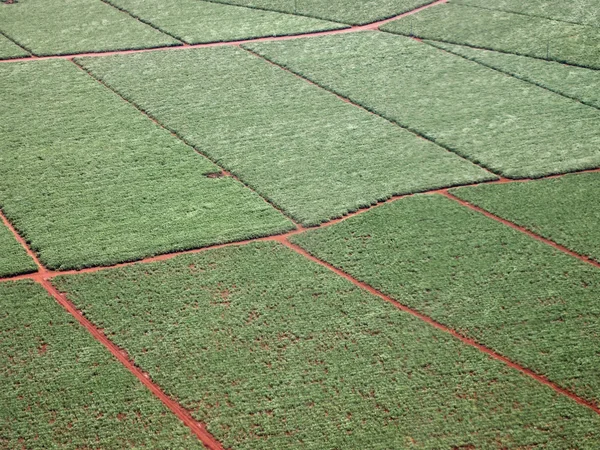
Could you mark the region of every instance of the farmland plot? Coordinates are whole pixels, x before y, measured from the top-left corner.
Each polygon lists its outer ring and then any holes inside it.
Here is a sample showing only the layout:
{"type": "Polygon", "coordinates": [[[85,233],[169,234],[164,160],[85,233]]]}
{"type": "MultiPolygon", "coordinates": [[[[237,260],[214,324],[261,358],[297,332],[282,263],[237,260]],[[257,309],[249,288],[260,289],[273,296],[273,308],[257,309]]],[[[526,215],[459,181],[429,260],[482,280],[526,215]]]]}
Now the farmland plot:
{"type": "Polygon", "coordinates": [[[600,69],[600,28],[575,24],[525,15],[449,3],[422,11],[412,16],[391,22],[380,28],[384,31],[423,38],[523,55],[587,67],[600,69]]]}
{"type": "Polygon", "coordinates": [[[3,88],[3,99],[0,108],[3,119],[0,123],[0,205],[7,216],[39,255],[43,264],[52,269],[63,269],[112,264],[156,254],[283,232],[294,227],[292,223],[257,195],[230,177],[210,178],[205,175],[221,172],[219,168],[148,119],[69,61],[55,60],[0,65],[0,84],[3,88]]]}
{"type": "Polygon", "coordinates": [[[8,228],[0,221],[0,277],[6,277],[24,273],[33,272],[37,270],[37,266],[18,242],[8,228]]]}
{"type": "Polygon", "coordinates": [[[555,179],[539,180],[534,182],[487,186],[481,186],[451,191],[458,197],[511,221],[564,246],[580,254],[589,256],[600,262],[600,172],[568,175],[555,179]]]}
{"type": "Polygon", "coordinates": [[[222,3],[239,5],[256,8],[279,11],[303,15],[350,24],[362,24],[372,22],[394,16],[432,2],[433,0],[332,0],[325,1],[320,0],[214,0],[222,3]]]}
{"type": "Polygon", "coordinates": [[[47,55],[92,52],[177,45],[182,43],[170,37],[98,0],[20,0],[12,5],[0,5],[0,31],[6,34],[35,55],[47,55]]]}
{"type": "Polygon", "coordinates": [[[503,72],[582,102],[600,109],[600,71],[586,68],[566,65],[552,61],[548,61],[522,56],[433,41],[427,41],[427,43],[480,63],[503,72]]]}
{"type": "Polygon", "coordinates": [[[144,21],[185,42],[190,44],[247,39],[264,36],[291,35],[347,27],[342,24],[288,14],[196,0],[186,0],[175,3],[156,0],[108,0],[114,5],[129,12],[144,21]]]}
{"type": "Polygon", "coordinates": [[[293,237],[293,241],[315,255],[398,300],[534,371],[596,404],[600,403],[599,349],[600,341],[600,270],[517,231],[439,195],[421,195],[390,203],[332,226],[293,237]]]}
{"type": "MultiPolygon", "coordinates": [[[[24,50],[5,37],[0,34],[0,59],[11,59],[15,58],[26,57],[30,54],[24,50]]],[[[0,5],[0,13],[1,11],[2,5],[0,5]]]]}
{"type": "Polygon", "coordinates": [[[461,448],[534,445],[561,448],[593,446],[599,440],[600,419],[595,413],[446,334],[358,288],[324,268],[276,243],[257,243],[182,256],[166,261],[55,279],[55,283],[93,321],[103,328],[158,384],[175,397],[229,449],[328,448],[461,448]]]}
{"type": "Polygon", "coordinates": [[[378,32],[361,32],[350,34],[288,41],[248,44],[244,46],[285,67],[403,126],[413,130],[465,157],[507,177],[515,178],[534,177],[600,166],[600,111],[465,59],[411,39],[378,32]]]}
{"type": "Polygon", "coordinates": [[[0,317],[0,400],[0,446],[4,449],[32,448],[45,449],[100,448],[118,450],[125,448],[172,449],[200,449],[204,448],[183,424],[105,349],[98,343],[76,322],[38,285],[28,281],[0,284],[0,303],[3,311],[0,317]]]}
{"type": "Polygon", "coordinates": [[[76,60],[97,77],[240,178],[304,225],[314,225],[395,195],[497,178],[475,165],[380,118],[345,102],[331,94],[241,49],[222,47],[181,52],[159,52],[96,58],[83,58],[76,60]]]}

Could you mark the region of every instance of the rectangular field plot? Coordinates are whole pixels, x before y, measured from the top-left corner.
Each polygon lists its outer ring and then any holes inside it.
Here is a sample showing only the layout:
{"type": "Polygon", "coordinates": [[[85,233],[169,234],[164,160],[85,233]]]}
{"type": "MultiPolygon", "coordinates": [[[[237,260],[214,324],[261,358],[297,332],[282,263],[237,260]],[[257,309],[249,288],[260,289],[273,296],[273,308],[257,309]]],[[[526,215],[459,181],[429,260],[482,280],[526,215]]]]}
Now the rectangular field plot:
{"type": "Polygon", "coordinates": [[[9,229],[0,221],[0,278],[7,277],[24,273],[35,272],[37,269],[35,262],[30,258],[23,247],[19,243],[9,229]]]}
{"type": "Polygon", "coordinates": [[[433,0],[332,0],[325,1],[320,0],[214,0],[222,3],[240,5],[249,7],[286,12],[356,25],[372,22],[401,14],[433,1],[433,0]]]}
{"type": "Polygon", "coordinates": [[[597,0],[578,0],[574,1],[554,0],[529,0],[525,1],[519,0],[452,0],[452,3],[517,13],[582,24],[600,27],[600,14],[599,5],[597,0]]]}
{"type": "Polygon", "coordinates": [[[48,268],[61,269],[111,264],[156,254],[277,233],[293,228],[293,224],[257,195],[230,177],[208,178],[206,174],[220,171],[218,167],[144,116],[71,62],[61,60],[3,64],[0,68],[0,83],[2,94],[0,132],[0,205],[8,218],[28,241],[48,268]]]}
{"type": "Polygon", "coordinates": [[[511,178],[537,177],[549,174],[598,167],[600,163],[600,111],[585,105],[420,42],[386,33],[365,32],[343,35],[244,45],[267,58],[328,88],[403,126],[415,131],[467,158],[511,178]]]}
{"type": "Polygon", "coordinates": [[[600,261],[600,173],[571,174],[560,178],[502,185],[490,185],[452,191],[456,196],[526,228],[574,251],[600,261]]]}
{"type": "Polygon", "coordinates": [[[121,9],[126,10],[140,19],[189,44],[239,40],[265,36],[291,35],[324,30],[344,28],[345,25],[312,18],[256,9],[196,0],[185,0],[174,3],[157,0],[110,0],[110,3],[121,9]]]}
{"type": "Polygon", "coordinates": [[[81,0],[20,0],[12,5],[0,5],[0,30],[34,54],[40,56],[44,55],[67,54],[97,51],[104,51],[165,46],[180,45],[178,41],[110,6],[98,0],[93,1],[81,0]]]}
{"type": "Polygon", "coordinates": [[[223,47],[176,52],[158,52],[101,58],[83,58],[77,60],[104,82],[132,101],[187,141],[232,172],[303,224],[311,226],[395,195],[495,178],[480,168],[378,117],[368,113],[241,49],[223,47]]]}
{"type": "MultiPolygon", "coordinates": [[[[5,37],[0,34],[0,60],[5,59],[9,59],[25,57],[29,56],[29,53],[24,50],[5,37]]],[[[0,13],[2,10],[2,4],[0,4],[0,13]]]]}
{"type": "Polygon", "coordinates": [[[28,281],[0,284],[0,368],[0,447],[4,449],[78,449],[97,448],[117,450],[129,448],[166,449],[200,449],[204,448],[183,424],[105,349],[97,342],[38,285],[28,281]]]}
{"type": "Polygon", "coordinates": [[[600,69],[600,30],[596,27],[575,24],[519,14],[473,7],[450,3],[430,8],[412,16],[385,24],[381,29],[389,32],[454,43],[545,59],[592,68],[600,69]]]}
{"type": "Polygon", "coordinates": [[[600,108],[600,71],[586,68],[566,65],[552,61],[546,61],[529,57],[486,50],[435,41],[425,41],[433,46],[444,49],[458,55],[517,77],[579,101],[588,105],[600,108]]]}
{"type": "Polygon", "coordinates": [[[82,275],[60,277],[52,281],[118,344],[161,386],[190,410],[229,449],[347,448],[481,448],[541,446],[551,448],[591,447],[600,440],[600,418],[597,414],[450,336],[407,314],[277,243],[255,243],[178,257],[165,262],[139,265],[82,275]]]}
{"type": "Polygon", "coordinates": [[[420,195],[384,205],[330,227],[296,236],[292,240],[315,255],[398,300],[534,371],[596,404],[600,404],[600,354],[598,350],[600,343],[600,270],[440,195],[420,195]]]}

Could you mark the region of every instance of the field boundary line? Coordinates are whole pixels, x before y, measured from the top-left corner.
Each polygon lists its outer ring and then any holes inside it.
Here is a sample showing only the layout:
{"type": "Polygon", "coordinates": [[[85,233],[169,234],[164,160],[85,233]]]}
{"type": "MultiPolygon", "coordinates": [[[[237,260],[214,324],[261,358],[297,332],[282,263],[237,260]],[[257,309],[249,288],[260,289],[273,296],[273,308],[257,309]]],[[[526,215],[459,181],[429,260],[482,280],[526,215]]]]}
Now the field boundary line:
{"type": "Polygon", "coordinates": [[[467,201],[461,199],[455,196],[446,189],[439,191],[439,194],[444,196],[460,204],[461,205],[479,213],[502,224],[520,232],[536,240],[544,243],[572,257],[576,258],[597,268],[600,268],[600,262],[597,261],[587,256],[578,253],[564,246],[533,232],[527,228],[516,224],[508,220],[494,214],[486,210],[467,201]]]}
{"type": "Polygon", "coordinates": [[[258,196],[270,206],[276,210],[292,223],[298,229],[303,229],[303,226],[287,213],[282,208],[267,197],[261,194],[248,184],[240,179],[237,175],[230,171],[221,164],[202,152],[189,142],[167,126],[162,123],[134,102],[128,99],[115,89],[97,77],[73,59],[69,59],[74,65],[102,86],[116,95],[122,100],[136,109],[155,124],[169,133],[194,151],[198,155],[206,159],[219,168],[222,174],[232,178],[258,196]]]}
{"type": "MultiPolygon", "coordinates": [[[[277,41],[308,38],[365,31],[381,31],[377,28],[387,23],[419,12],[425,9],[448,2],[448,0],[438,0],[401,14],[385,19],[362,25],[350,26],[338,29],[323,31],[317,31],[279,36],[267,36],[263,37],[230,41],[223,41],[207,43],[163,46],[136,49],[122,50],[110,50],[102,52],[88,52],[43,56],[36,56],[31,52],[32,56],[28,57],[7,59],[0,59],[0,64],[5,63],[26,62],[33,61],[59,59],[66,59],[70,60],[77,57],[98,57],[162,51],[169,51],[241,45],[242,44],[277,41]]],[[[217,3],[224,4],[219,2],[212,2],[217,3]]]]}
{"type": "MultiPolygon", "coordinates": [[[[232,246],[241,246],[256,242],[279,240],[285,238],[312,230],[329,227],[388,203],[417,195],[436,194],[442,194],[450,189],[466,187],[472,187],[490,184],[502,184],[532,182],[547,179],[555,179],[570,175],[589,173],[600,173],[600,168],[549,175],[544,177],[532,179],[505,179],[485,181],[454,186],[450,188],[435,189],[406,194],[395,195],[369,206],[358,209],[345,215],[311,227],[298,227],[294,230],[279,234],[205,246],[191,249],[162,253],[152,256],[110,265],[87,267],[89,268],[56,271],[46,269],[38,260],[37,265],[43,268],[44,279],[51,279],[59,276],[91,273],[139,264],[146,264],[154,262],[169,260],[180,255],[192,254],[232,246]]],[[[39,278],[39,272],[31,272],[0,278],[0,283],[29,279],[35,280],[39,278]]],[[[4,222],[23,245],[30,251],[28,246],[23,239],[6,218],[2,216],[4,222]]]]}
{"type": "Polygon", "coordinates": [[[581,405],[586,407],[600,415],[600,407],[551,381],[545,376],[537,373],[513,361],[507,357],[480,343],[471,338],[464,336],[455,330],[412,308],[403,304],[366,283],[357,279],[340,269],[316,257],[301,247],[289,241],[285,238],[277,240],[293,251],[318,264],[350,282],[355,286],[376,296],[400,310],[409,314],[444,332],[449,334],[463,343],[475,348],[493,358],[548,387],[560,394],[567,397],[581,405]]]}
{"type": "Polygon", "coordinates": [[[188,411],[177,402],[169,397],[160,387],[151,380],[149,376],[138,367],[129,357],[126,352],[115,344],[99,329],[79,311],[75,305],[71,302],[62,294],[47,280],[41,279],[40,283],[51,296],[92,335],[95,340],[99,342],[131,373],[140,381],[174,414],[183,422],[204,445],[208,450],[224,450],[224,448],[207,430],[205,425],[195,420],[188,411]]]}
{"type": "Polygon", "coordinates": [[[9,61],[27,59],[27,60],[32,59],[35,57],[34,52],[21,44],[5,32],[1,30],[0,31],[0,35],[2,36],[23,50],[31,55],[31,56],[27,57],[23,57],[9,58],[4,60],[0,60],[0,62],[3,61],[9,61]]]}
{"type": "MultiPolygon", "coordinates": [[[[0,218],[2,222],[9,230],[17,241],[25,250],[27,254],[34,262],[38,268],[38,272],[44,272],[47,270],[40,261],[38,256],[31,248],[25,239],[21,235],[12,223],[8,219],[2,209],[0,207],[0,218]]],[[[17,275],[12,277],[9,277],[9,279],[14,279],[20,277],[25,277],[28,275],[17,275]]],[[[29,274],[30,277],[36,273],[29,274]]]]}
{"type": "MultiPolygon", "coordinates": [[[[437,46],[429,42],[419,39],[419,41],[431,46],[432,47],[450,54],[478,64],[482,66],[493,70],[532,85],[539,87],[552,93],[574,101],[586,106],[588,106],[600,110],[600,106],[595,105],[545,86],[537,82],[529,80],[516,74],[510,72],[476,60],[443,48],[437,46]]],[[[526,58],[537,59],[524,55],[520,55],[512,54],[512,55],[526,58]]],[[[560,64],[559,62],[552,60],[542,60],[546,62],[560,64]]],[[[585,68],[581,67],[581,68],[589,70],[595,70],[593,69],[585,68]]],[[[487,51],[496,51],[494,50],[484,50],[487,51]]],[[[460,44],[451,44],[455,46],[460,44]]],[[[434,41],[438,43],[442,41],[434,41]]],[[[466,47],[471,48],[473,47],[463,46],[466,47]]]]}
{"type": "Polygon", "coordinates": [[[476,163],[470,159],[462,155],[435,141],[415,130],[399,123],[395,120],[389,118],[376,111],[340,94],[335,91],[316,82],[291,69],[281,65],[276,62],[245,47],[241,45],[238,46],[251,54],[278,68],[299,78],[310,84],[319,88],[335,96],[339,99],[356,107],[370,114],[378,117],[397,127],[409,132],[418,138],[423,139],[452,154],[457,156],[475,166],[485,171],[502,181],[507,179],[500,174],[481,164],[476,163]]]}
{"type": "Polygon", "coordinates": [[[127,15],[146,26],[148,26],[163,34],[164,34],[176,40],[182,44],[182,45],[187,46],[188,44],[184,41],[178,37],[162,29],[125,9],[118,6],[112,3],[108,0],[98,0],[101,2],[109,6],[114,9],[127,15]]]}

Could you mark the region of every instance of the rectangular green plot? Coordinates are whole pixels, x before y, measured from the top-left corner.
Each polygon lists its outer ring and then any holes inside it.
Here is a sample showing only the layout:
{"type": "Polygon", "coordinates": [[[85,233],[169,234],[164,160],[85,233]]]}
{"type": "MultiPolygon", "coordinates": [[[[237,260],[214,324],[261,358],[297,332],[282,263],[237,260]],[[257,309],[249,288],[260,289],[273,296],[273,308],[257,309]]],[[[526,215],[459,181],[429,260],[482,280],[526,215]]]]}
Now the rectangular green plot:
{"type": "Polygon", "coordinates": [[[347,26],[337,23],[329,22],[317,19],[276,12],[196,0],[185,0],[175,3],[158,0],[108,0],[114,5],[129,12],[144,21],[185,42],[191,44],[248,39],[264,36],[272,36],[289,35],[343,28],[347,26]]]}
{"type": "Polygon", "coordinates": [[[600,270],[440,195],[421,195],[390,203],[330,227],[299,235],[292,240],[313,254],[411,307],[473,339],[596,404],[600,404],[600,354],[598,350],[600,343],[600,270]]]}
{"type": "MultiPolygon", "coordinates": [[[[2,35],[0,33],[0,59],[9,59],[25,57],[30,56],[29,53],[24,50],[2,35]]],[[[3,5],[0,5],[0,14],[2,10],[3,5]]]]}
{"type": "Polygon", "coordinates": [[[496,178],[480,168],[378,117],[361,110],[239,48],[223,47],[179,52],[157,52],[101,58],[77,59],[93,74],[139,106],[197,148],[225,167],[304,225],[314,225],[395,195],[496,178]]]}
{"type": "Polygon", "coordinates": [[[526,81],[536,84],[552,91],[580,101],[588,105],[600,108],[600,71],[586,68],[566,65],[552,61],[548,61],[522,56],[434,41],[426,41],[427,43],[501,71],[526,81]]]}
{"type": "Polygon", "coordinates": [[[600,33],[597,27],[574,24],[531,16],[449,3],[431,8],[409,17],[388,23],[380,29],[394,33],[494,50],[562,62],[600,70],[600,33]]]}
{"type": "Polygon", "coordinates": [[[138,21],[130,16],[99,0],[21,0],[11,5],[0,5],[0,31],[37,56],[49,55],[145,48],[176,45],[180,42],[138,21]]]}
{"type": "Polygon", "coordinates": [[[525,448],[529,445],[552,448],[591,447],[600,440],[600,418],[597,414],[435,328],[356,287],[344,279],[277,243],[256,243],[173,258],[168,261],[55,279],[54,283],[117,343],[160,385],[190,410],[229,449],[322,449],[359,448],[395,449],[406,448],[525,448]]]}
{"type": "Polygon", "coordinates": [[[598,27],[600,24],[600,11],[598,0],[577,0],[573,1],[557,0],[529,0],[525,1],[521,0],[452,0],[452,3],[517,13],[589,25],[598,27]]]}
{"type": "Polygon", "coordinates": [[[533,182],[483,186],[452,191],[458,197],[511,221],[572,250],[600,261],[600,178],[600,173],[588,173],[584,174],[570,175],[555,179],[540,180],[533,182]]]}
{"type": "Polygon", "coordinates": [[[332,0],[325,1],[321,0],[214,0],[222,3],[285,12],[355,25],[368,23],[387,18],[409,11],[434,1],[434,0],[332,0]]]}
{"type": "Polygon", "coordinates": [[[35,272],[37,269],[35,262],[30,258],[25,250],[19,243],[9,229],[0,220],[0,277],[7,277],[24,273],[35,272]]]}
{"type": "Polygon", "coordinates": [[[66,448],[73,449],[96,448],[120,450],[126,448],[169,449],[204,449],[202,445],[181,422],[105,349],[97,342],[38,285],[28,281],[0,284],[0,386],[0,447],[4,449],[49,449],[66,448]]]}
{"type": "Polygon", "coordinates": [[[230,177],[208,178],[205,174],[219,172],[219,168],[154,123],[68,60],[3,64],[0,68],[0,83],[2,94],[0,132],[0,205],[6,215],[39,255],[43,264],[52,269],[78,268],[95,265],[106,265],[171,251],[187,249],[281,232],[294,228],[292,223],[257,195],[230,177]]]}
{"type": "Polygon", "coordinates": [[[517,79],[414,40],[386,33],[363,32],[344,35],[244,45],[265,57],[381,115],[421,134],[449,149],[504,176],[514,178],[532,177],[598,167],[600,163],[600,111],[517,79]]]}

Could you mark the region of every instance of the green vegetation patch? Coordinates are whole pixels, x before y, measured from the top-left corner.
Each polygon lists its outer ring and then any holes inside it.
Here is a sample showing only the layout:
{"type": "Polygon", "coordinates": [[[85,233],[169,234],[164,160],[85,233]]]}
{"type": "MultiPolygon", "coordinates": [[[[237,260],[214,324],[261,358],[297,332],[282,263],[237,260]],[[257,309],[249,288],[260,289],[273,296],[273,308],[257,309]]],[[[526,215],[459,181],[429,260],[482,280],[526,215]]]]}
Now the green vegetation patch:
{"type": "Polygon", "coordinates": [[[600,197],[600,173],[585,173],[587,174],[568,175],[560,178],[534,181],[533,182],[483,186],[453,191],[455,195],[560,244],[580,254],[589,256],[600,262],[600,205],[598,201],[600,197]]]}
{"type": "Polygon", "coordinates": [[[524,14],[558,20],[595,26],[600,26],[600,11],[597,0],[578,0],[574,1],[554,0],[530,0],[526,1],[518,0],[452,0],[453,3],[524,14]]]}
{"type": "Polygon", "coordinates": [[[35,272],[37,269],[35,262],[30,258],[25,250],[19,243],[8,228],[0,221],[0,277],[6,277],[24,273],[35,272]]]}
{"type": "Polygon", "coordinates": [[[178,41],[136,20],[130,16],[101,1],[73,0],[20,0],[12,5],[0,5],[0,30],[24,47],[36,55],[68,54],[95,51],[99,52],[104,51],[177,45],[178,41]]]}
{"type": "Polygon", "coordinates": [[[419,133],[469,159],[508,177],[537,177],[549,174],[598,167],[600,163],[600,112],[594,109],[517,79],[414,40],[385,33],[364,32],[343,35],[244,45],[254,51],[350,99],[383,116],[419,133]]]}
{"type": "Polygon", "coordinates": [[[597,28],[519,14],[473,7],[450,3],[425,10],[417,14],[391,22],[380,28],[384,31],[482,48],[528,56],[593,68],[600,69],[600,34],[597,28]]]}
{"type": "Polygon", "coordinates": [[[314,225],[399,194],[495,178],[491,174],[429,142],[425,141],[377,116],[368,113],[246,51],[236,48],[223,47],[179,52],[157,52],[101,58],[83,58],[77,60],[96,76],[239,177],[304,225],[314,225]]]}
{"type": "Polygon", "coordinates": [[[126,10],[142,20],[174,36],[183,41],[191,44],[248,39],[264,36],[272,36],[289,35],[333,29],[344,28],[344,25],[312,18],[282,13],[196,0],[183,0],[175,3],[158,0],[110,0],[110,3],[121,9],[126,10]]]}
{"type": "Polygon", "coordinates": [[[363,291],[337,275],[278,244],[263,242],[187,255],[161,262],[55,279],[57,285],[96,323],[169,393],[178,399],[229,449],[338,448],[468,448],[545,446],[555,448],[587,447],[599,442],[600,416],[471,347],[363,291]]]}
{"type": "Polygon", "coordinates": [[[279,11],[350,24],[363,24],[395,16],[432,2],[433,0],[332,0],[325,1],[320,0],[214,0],[222,3],[245,6],[247,7],[279,11]]]}
{"type": "Polygon", "coordinates": [[[505,356],[596,403],[600,402],[600,354],[598,350],[600,343],[600,270],[440,195],[421,195],[390,203],[344,221],[337,225],[296,236],[292,240],[313,254],[411,307],[495,350],[505,356]]]}
{"type": "Polygon", "coordinates": [[[466,58],[532,83],[536,84],[552,91],[580,101],[588,105],[600,108],[600,71],[579,67],[566,65],[552,61],[548,61],[522,56],[433,41],[426,41],[430,44],[466,58]]]}
{"type": "Polygon", "coordinates": [[[0,134],[0,204],[6,215],[39,255],[42,262],[53,270],[110,264],[165,252],[186,249],[282,232],[293,228],[293,224],[257,195],[230,177],[210,178],[205,175],[220,171],[216,166],[151,121],[68,60],[2,64],[0,68],[0,84],[2,91],[0,134]]]}
{"type": "Polygon", "coordinates": [[[104,348],[97,342],[38,285],[28,281],[0,284],[0,386],[0,447],[4,449],[72,449],[97,448],[118,450],[127,448],[176,449],[200,449],[204,448],[183,424],[104,348]]]}
{"type": "MultiPolygon", "coordinates": [[[[0,35],[0,59],[9,59],[25,57],[30,56],[29,53],[24,50],[2,35],[0,35]]],[[[0,4],[0,14],[2,13],[3,5],[0,4]]]]}

